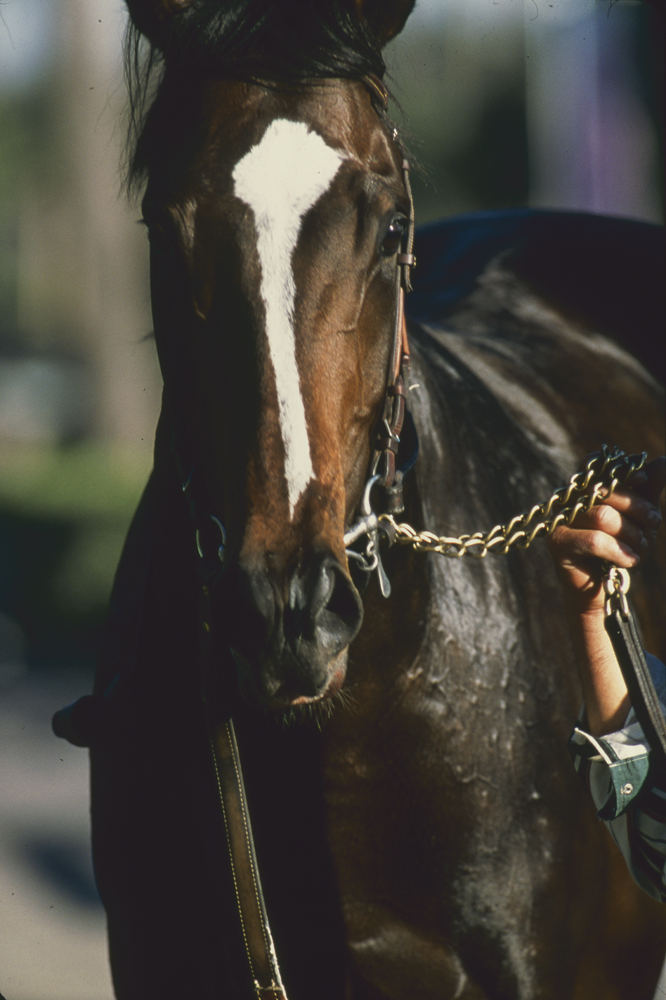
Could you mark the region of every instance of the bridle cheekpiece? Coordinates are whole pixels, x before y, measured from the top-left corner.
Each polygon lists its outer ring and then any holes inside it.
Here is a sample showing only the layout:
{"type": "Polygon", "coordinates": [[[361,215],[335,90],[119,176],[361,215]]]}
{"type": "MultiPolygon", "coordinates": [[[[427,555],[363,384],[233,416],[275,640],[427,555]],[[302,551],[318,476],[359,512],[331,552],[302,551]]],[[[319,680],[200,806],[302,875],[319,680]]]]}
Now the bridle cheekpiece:
{"type": "MultiPolygon", "coordinates": [[[[405,295],[412,290],[411,269],[417,264],[413,252],[415,219],[414,204],[409,175],[410,162],[403,156],[401,165],[403,182],[409,201],[409,212],[404,240],[404,250],[396,255],[393,330],[384,403],[376,435],[369,473],[359,507],[359,516],[344,537],[346,556],[365,574],[377,571],[381,593],[387,598],[391,593],[390,583],[382,565],[379,547],[379,530],[392,542],[390,528],[381,523],[372,509],[371,494],[374,487],[378,486],[381,496],[381,513],[398,514],[404,510],[403,491],[403,476],[414,466],[418,453],[418,441],[412,424],[412,432],[415,445],[412,453],[401,466],[396,465],[406,413],[406,404],[410,370],[410,356],[404,308],[405,295]],[[364,552],[359,552],[350,547],[364,535],[367,539],[364,552]]],[[[389,97],[387,89],[377,76],[369,73],[362,81],[382,111],[386,111],[389,97]]],[[[399,133],[393,127],[392,140],[397,143],[399,133]]]]}

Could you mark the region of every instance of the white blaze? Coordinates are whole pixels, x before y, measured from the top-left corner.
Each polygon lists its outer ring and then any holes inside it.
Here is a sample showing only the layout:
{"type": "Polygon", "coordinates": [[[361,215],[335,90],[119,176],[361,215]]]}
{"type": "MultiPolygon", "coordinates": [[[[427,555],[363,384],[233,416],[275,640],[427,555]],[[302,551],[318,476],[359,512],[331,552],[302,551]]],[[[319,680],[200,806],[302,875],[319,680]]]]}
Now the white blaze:
{"type": "Polygon", "coordinates": [[[260,290],[265,309],[267,339],[276,381],[281,429],[285,452],[285,470],[291,517],[299,497],[314,475],[305,413],[295,352],[294,319],[295,287],[292,266],[292,254],[297,244],[304,216],[330,185],[343,159],[342,155],[327,145],[320,135],[309,130],[305,123],[279,119],[272,122],[259,143],[240,160],[234,170],[235,195],[252,209],[255,220],[258,254],[261,270],[260,290]]]}

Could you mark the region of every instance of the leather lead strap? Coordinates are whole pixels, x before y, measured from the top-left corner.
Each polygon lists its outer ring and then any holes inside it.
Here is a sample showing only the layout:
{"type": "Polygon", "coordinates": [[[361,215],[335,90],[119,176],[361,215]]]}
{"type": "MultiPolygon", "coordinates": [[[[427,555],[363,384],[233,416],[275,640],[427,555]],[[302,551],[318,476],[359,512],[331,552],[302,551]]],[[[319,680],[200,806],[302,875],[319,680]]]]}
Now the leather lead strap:
{"type": "Polygon", "coordinates": [[[628,571],[604,561],[604,589],[606,594],[605,611],[605,629],[610,639],[628,690],[630,701],[652,751],[652,758],[656,770],[666,776],[666,722],[641,644],[633,614],[627,600],[630,579],[628,571]]]}
{"type": "Polygon", "coordinates": [[[247,957],[253,981],[254,992],[259,1000],[288,1000],[282,983],[262,891],[245,792],[238,748],[231,718],[216,724],[209,719],[209,735],[223,813],[238,909],[247,957]]]}
{"type": "Polygon", "coordinates": [[[211,598],[223,564],[214,549],[207,557],[204,550],[200,551],[199,569],[201,585],[201,688],[207,728],[222,811],[238,913],[254,992],[257,1000],[288,1000],[282,981],[263,894],[255,850],[238,746],[233,723],[224,710],[224,695],[213,667],[211,598]]]}
{"type": "Polygon", "coordinates": [[[666,724],[638,635],[632,611],[625,612],[617,608],[606,615],[605,626],[617,658],[628,690],[631,703],[661,772],[666,774],[666,724]]]}

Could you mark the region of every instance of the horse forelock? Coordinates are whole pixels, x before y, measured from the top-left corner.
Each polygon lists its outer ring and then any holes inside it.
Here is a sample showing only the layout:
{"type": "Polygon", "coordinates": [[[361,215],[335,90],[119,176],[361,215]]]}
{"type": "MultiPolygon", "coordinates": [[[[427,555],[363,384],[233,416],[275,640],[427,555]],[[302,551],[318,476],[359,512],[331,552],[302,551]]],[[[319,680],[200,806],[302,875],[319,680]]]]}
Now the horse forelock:
{"type": "Polygon", "coordinates": [[[135,11],[125,39],[125,69],[129,99],[126,179],[130,191],[140,186],[168,136],[173,136],[174,122],[191,112],[192,95],[206,79],[261,80],[284,84],[335,78],[359,79],[370,73],[382,78],[386,69],[377,37],[364,19],[349,5],[337,1],[323,5],[294,0],[277,4],[271,0],[236,0],[221,6],[217,0],[196,0],[170,19],[159,42],[145,42],[143,21],[135,11]]]}

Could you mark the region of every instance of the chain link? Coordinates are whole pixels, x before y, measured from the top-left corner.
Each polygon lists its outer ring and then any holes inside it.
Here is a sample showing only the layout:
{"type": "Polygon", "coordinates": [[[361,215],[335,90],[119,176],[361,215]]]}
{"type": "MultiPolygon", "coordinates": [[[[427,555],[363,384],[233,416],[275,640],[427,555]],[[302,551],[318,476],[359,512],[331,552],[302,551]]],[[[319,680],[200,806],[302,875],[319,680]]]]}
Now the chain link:
{"type": "Polygon", "coordinates": [[[397,523],[391,514],[380,514],[379,522],[390,525],[389,532],[395,535],[395,545],[410,545],[418,552],[432,552],[451,557],[471,556],[478,559],[483,558],[490,552],[506,554],[513,548],[527,549],[537,537],[550,535],[558,525],[571,523],[581,510],[587,511],[614,493],[617,487],[624,485],[631,475],[643,467],[647,458],[646,453],[627,456],[624,451],[603,445],[600,453],[588,460],[583,470],[573,475],[567,485],[555,491],[548,501],[535,506],[527,513],[516,516],[507,525],[498,525],[486,534],[480,532],[456,537],[438,536],[428,531],[417,531],[408,523],[397,523]]]}
{"type": "Polygon", "coordinates": [[[626,616],[630,615],[627,595],[630,584],[630,577],[627,570],[603,561],[604,574],[605,612],[606,616],[611,615],[616,607],[626,616]]]}

